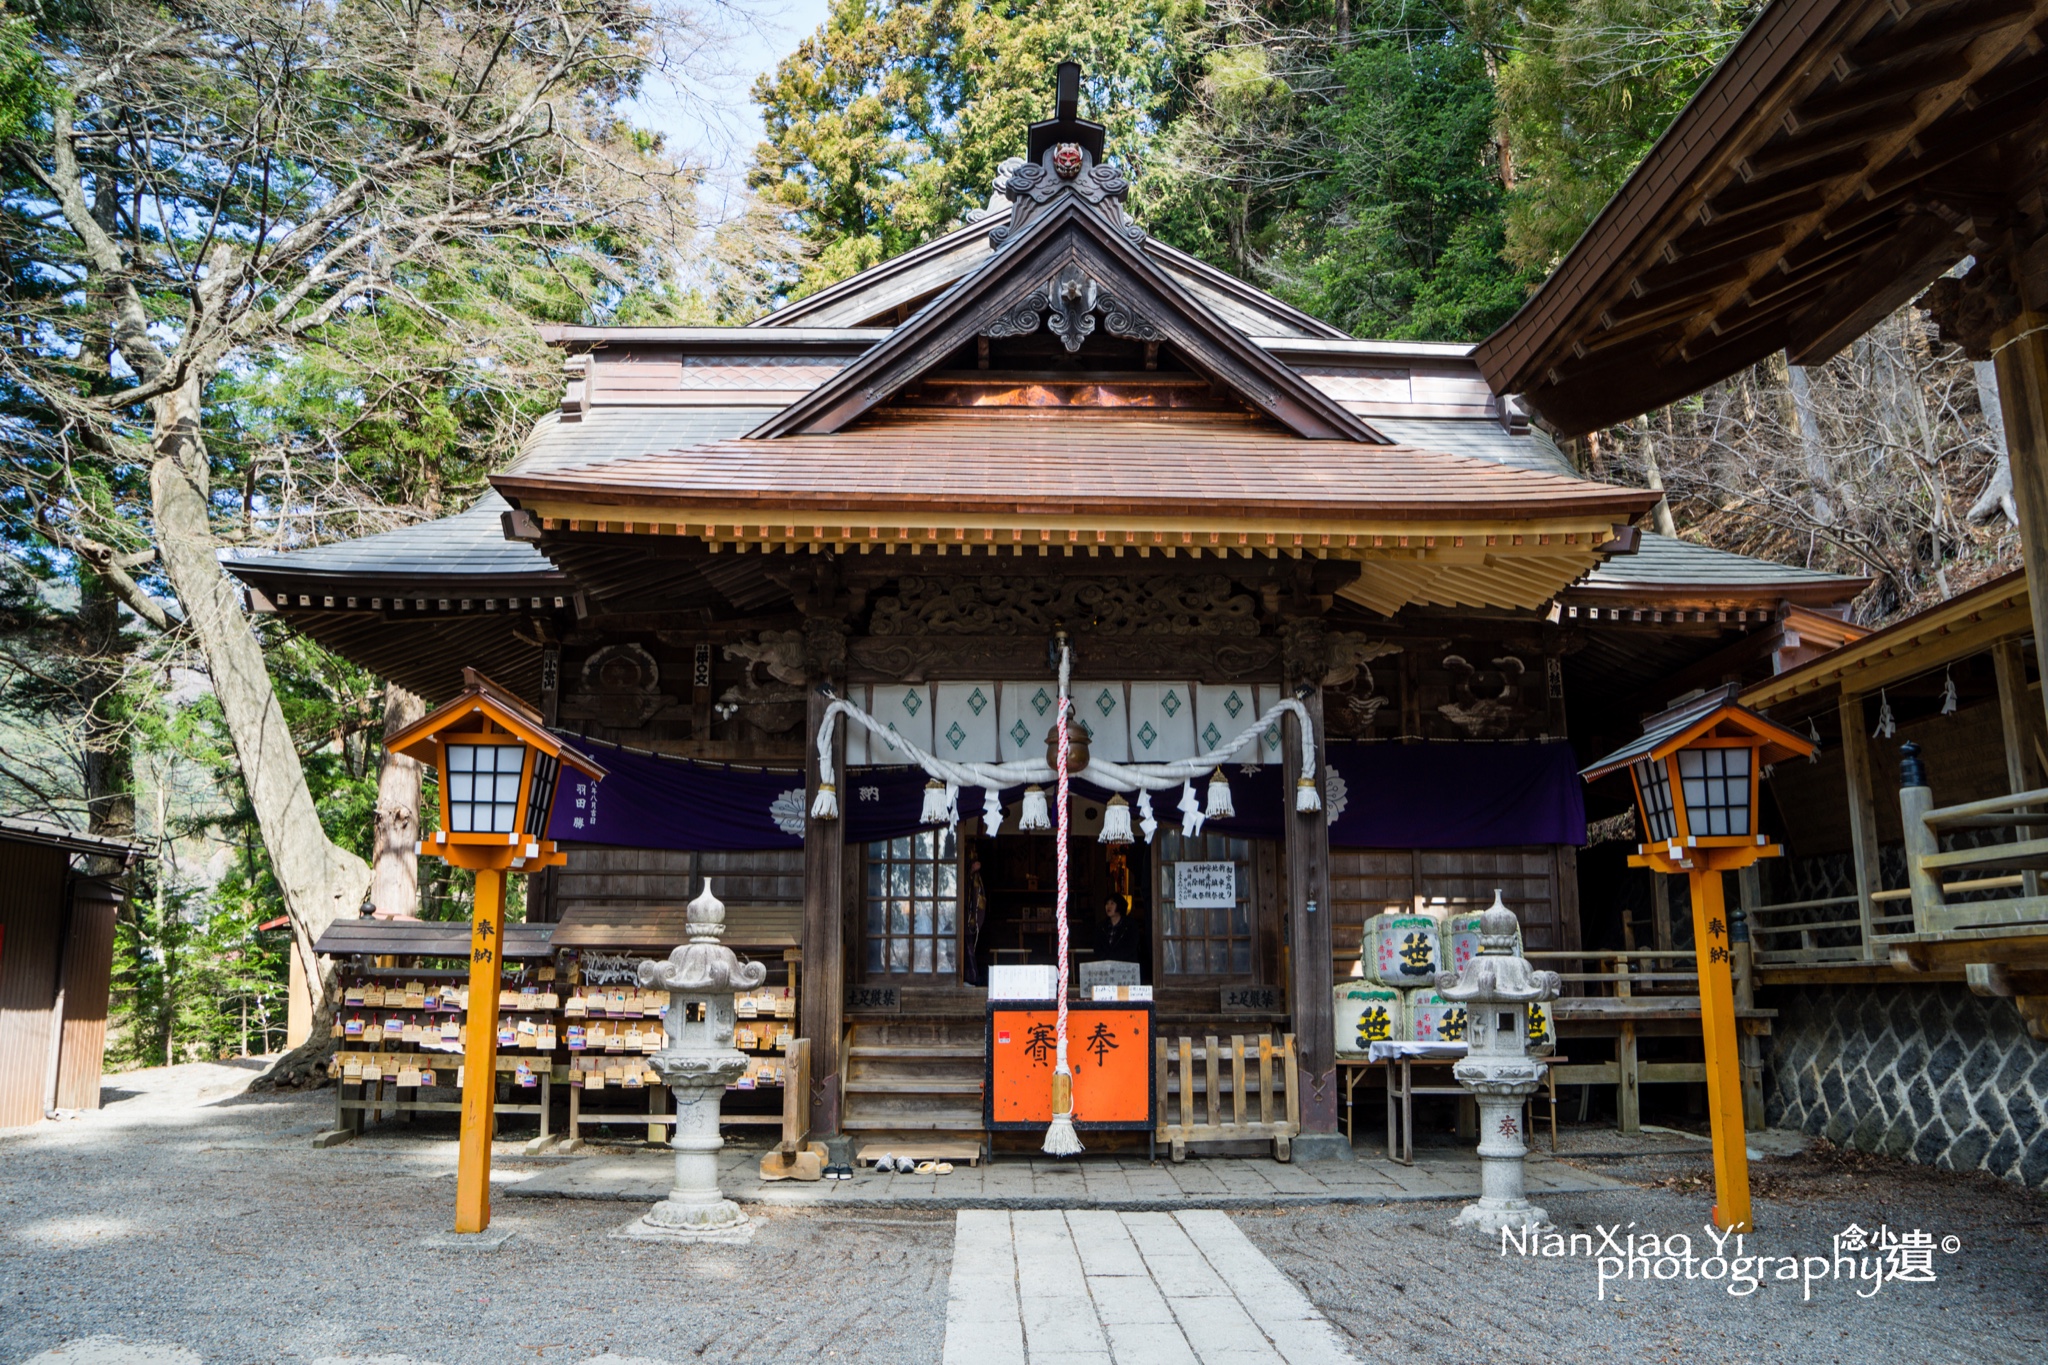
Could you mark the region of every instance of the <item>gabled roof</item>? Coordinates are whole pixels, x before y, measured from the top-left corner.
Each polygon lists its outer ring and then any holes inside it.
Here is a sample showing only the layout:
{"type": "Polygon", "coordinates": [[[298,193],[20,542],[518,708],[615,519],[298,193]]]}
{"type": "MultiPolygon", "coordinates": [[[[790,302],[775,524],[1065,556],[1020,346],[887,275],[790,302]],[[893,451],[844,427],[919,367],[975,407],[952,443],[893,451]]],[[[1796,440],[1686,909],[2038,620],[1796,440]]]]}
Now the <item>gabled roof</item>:
{"type": "Polygon", "coordinates": [[[75,854],[121,858],[127,860],[153,856],[144,845],[132,841],[75,831],[62,826],[29,818],[0,816],[0,843],[18,843],[44,846],[75,854]]]}
{"type": "Polygon", "coordinates": [[[1641,757],[1661,758],[1705,736],[1756,738],[1763,763],[1810,755],[1816,747],[1813,741],[1729,699],[1730,688],[1713,690],[1646,721],[1642,737],[1586,767],[1581,774],[1589,782],[1627,767],[1641,757]]]}
{"type": "MultiPolygon", "coordinates": [[[[757,319],[748,328],[785,330],[890,325],[980,266],[993,251],[988,235],[1001,221],[992,214],[757,319]]],[[[1348,334],[1166,243],[1147,237],[1142,249],[1215,313],[1247,335],[1294,340],[1349,340],[1348,334]]]]}
{"type": "Polygon", "coordinates": [[[1797,364],[1818,364],[1910,299],[1979,244],[2001,238],[2039,190],[2042,109],[2048,100],[2047,0],[1774,0],[1755,20],[1540,289],[1476,353],[1497,392],[1518,394],[1561,431],[1577,434],[1681,399],[1781,349],[1797,364]]]}
{"type": "Polygon", "coordinates": [[[1125,225],[1076,191],[1055,191],[1053,199],[974,271],[959,280],[873,349],[752,433],[761,439],[836,431],[900,391],[978,337],[1018,335],[1045,325],[1057,332],[1067,315],[1062,290],[1086,290],[1086,303],[1077,305],[1070,351],[1094,327],[1098,296],[1105,331],[1168,343],[1189,367],[1302,438],[1384,442],[1372,428],[1196,300],[1140,249],[1125,225]]]}

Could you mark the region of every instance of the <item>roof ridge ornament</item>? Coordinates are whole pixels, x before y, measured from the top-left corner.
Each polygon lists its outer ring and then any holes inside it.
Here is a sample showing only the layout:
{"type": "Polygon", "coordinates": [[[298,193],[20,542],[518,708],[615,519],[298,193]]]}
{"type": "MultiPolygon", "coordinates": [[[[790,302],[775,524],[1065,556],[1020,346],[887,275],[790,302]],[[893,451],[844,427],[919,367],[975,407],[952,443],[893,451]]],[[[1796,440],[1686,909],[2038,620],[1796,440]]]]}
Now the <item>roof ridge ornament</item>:
{"type": "Polygon", "coordinates": [[[998,250],[1018,236],[1022,229],[1066,195],[1073,195],[1108,218],[1118,232],[1134,243],[1143,242],[1146,233],[1129,219],[1124,206],[1130,184],[1121,171],[1103,159],[1106,128],[1078,117],[1079,64],[1069,61],[1057,67],[1056,118],[1032,124],[1029,131],[1029,156],[998,177],[989,212],[995,212],[1000,201],[1011,209],[1011,220],[990,230],[990,244],[998,250]]]}

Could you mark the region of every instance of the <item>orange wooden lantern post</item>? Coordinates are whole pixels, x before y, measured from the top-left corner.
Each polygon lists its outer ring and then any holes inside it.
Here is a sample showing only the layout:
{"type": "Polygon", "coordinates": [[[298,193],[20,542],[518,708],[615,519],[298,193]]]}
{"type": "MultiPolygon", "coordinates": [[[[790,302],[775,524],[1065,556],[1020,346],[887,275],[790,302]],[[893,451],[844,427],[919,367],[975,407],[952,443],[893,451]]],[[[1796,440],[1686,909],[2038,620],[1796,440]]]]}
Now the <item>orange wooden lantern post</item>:
{"type": "Polygon", "coordinates": [[[465,669],[463,693],[387,741],[388,750],[421,762],[438,775],[440,826],[418,849],[475,873],[468,1010],[466,1016],[455,1233],[479,1233],[489,1227],[489,1169],[495,1100],[498,1009],[501,986],[505,875],[563,864],[565,857],[545,836],[564,764],[597,780],[604,769],[551,735],[538,712],[473,669],[465,669]]]}
{"type": "Polygon", "coordinates": [[[1733,957],[1721,875],[1783,853],[1758,830],[1758,787],[1764,765],[1813,753],[1810,740],[1716,694],[1649,719],[1643,738],[1590,766],[1582,775],[1589,781],[1626,768],[1634,787],[1642,843],[1628,863],[1664,874],[1686,873],[1690,886],[1716,1182],[1715,1225],[1730,1232],[1753,1228],[1732,975],[1733,957]]]}

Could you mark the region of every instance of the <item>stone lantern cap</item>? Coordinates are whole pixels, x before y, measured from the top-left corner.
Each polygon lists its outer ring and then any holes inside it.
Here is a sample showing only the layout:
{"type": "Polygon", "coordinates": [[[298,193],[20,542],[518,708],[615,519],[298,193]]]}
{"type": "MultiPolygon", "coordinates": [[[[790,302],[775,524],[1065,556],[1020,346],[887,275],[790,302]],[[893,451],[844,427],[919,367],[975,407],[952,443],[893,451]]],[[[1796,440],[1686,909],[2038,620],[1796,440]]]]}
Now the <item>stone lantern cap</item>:
{"type": "Polygon", "coordinates": [[[701,894],[686,905],[686,925],[690,941],[673,949],[666,961],[644,960],[638,966],[639,985],[677,991],[734,991],[754,988],[766,981],[767,964],[759,962],[742,962],[733,951],[722,944],[726,907],[713,893],[708,878],[701,894]]]}
{"type": "Polygon", "coordinates": [[[1470,1005],[1535,1003],[1555,999],[1561,993],[1562,979],[1557,972],[1537,969],[1514,950],[1517,920],[1497,891],[1495,901],[1480,917],[1480,950],[1457,972],[1442,972],[1437,977],[1438,992],[1447,1000],[1470,1005]]]}

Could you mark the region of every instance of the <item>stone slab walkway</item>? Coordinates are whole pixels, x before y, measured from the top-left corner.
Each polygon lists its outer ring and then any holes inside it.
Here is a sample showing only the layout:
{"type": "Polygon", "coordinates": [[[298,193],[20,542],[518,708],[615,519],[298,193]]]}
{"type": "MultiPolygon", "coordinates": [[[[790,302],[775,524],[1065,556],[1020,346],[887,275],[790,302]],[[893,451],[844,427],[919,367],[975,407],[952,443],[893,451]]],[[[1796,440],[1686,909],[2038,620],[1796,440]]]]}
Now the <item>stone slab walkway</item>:
{"type": "MultiPolygon", "coordinates": [[[[763,1182],[757,1178],[759,1152],[728,1149],[721,1157],[721,1185],[728,1196],[742,1203],[790,1207],[906,1206],[945,1209],[1109,1209],[1113,1210],[1266,1208],[1290,1205],[1372,1204],[1476,1198],[1480,1185],[1476,1158],[1468,1154],[1422,1157],[1412,1167],[1369,1156],[1352,1160],[1281,1163],[1267,1158],[1218,1158],[1152,1163],[1139,1156],[1102,1155],[1066,1160],[1004,1156],[942,1176],[883,1174],[861,1169],[851,1181],[763,1182]]],[[[498,1198],[611,1199],[647,1203],[665,1197],[672,1180],[673,1160],[665,1151],[652,1151],[527,1162],[498,1160],[492,1176],[498,1198]]],[[[1626,1187],[1606,1176],[1533,1154],[1526,1166],[1531,1196],[1626,1187]]]]}
{"type": "Polygon", "coordinates": [[[962,1210],[957,1214],[943,1359],[946,1365],[1339,1365],[1357,1360],[1304,1294],[1220,1211],[1151,1212],[962,1210]]]}

